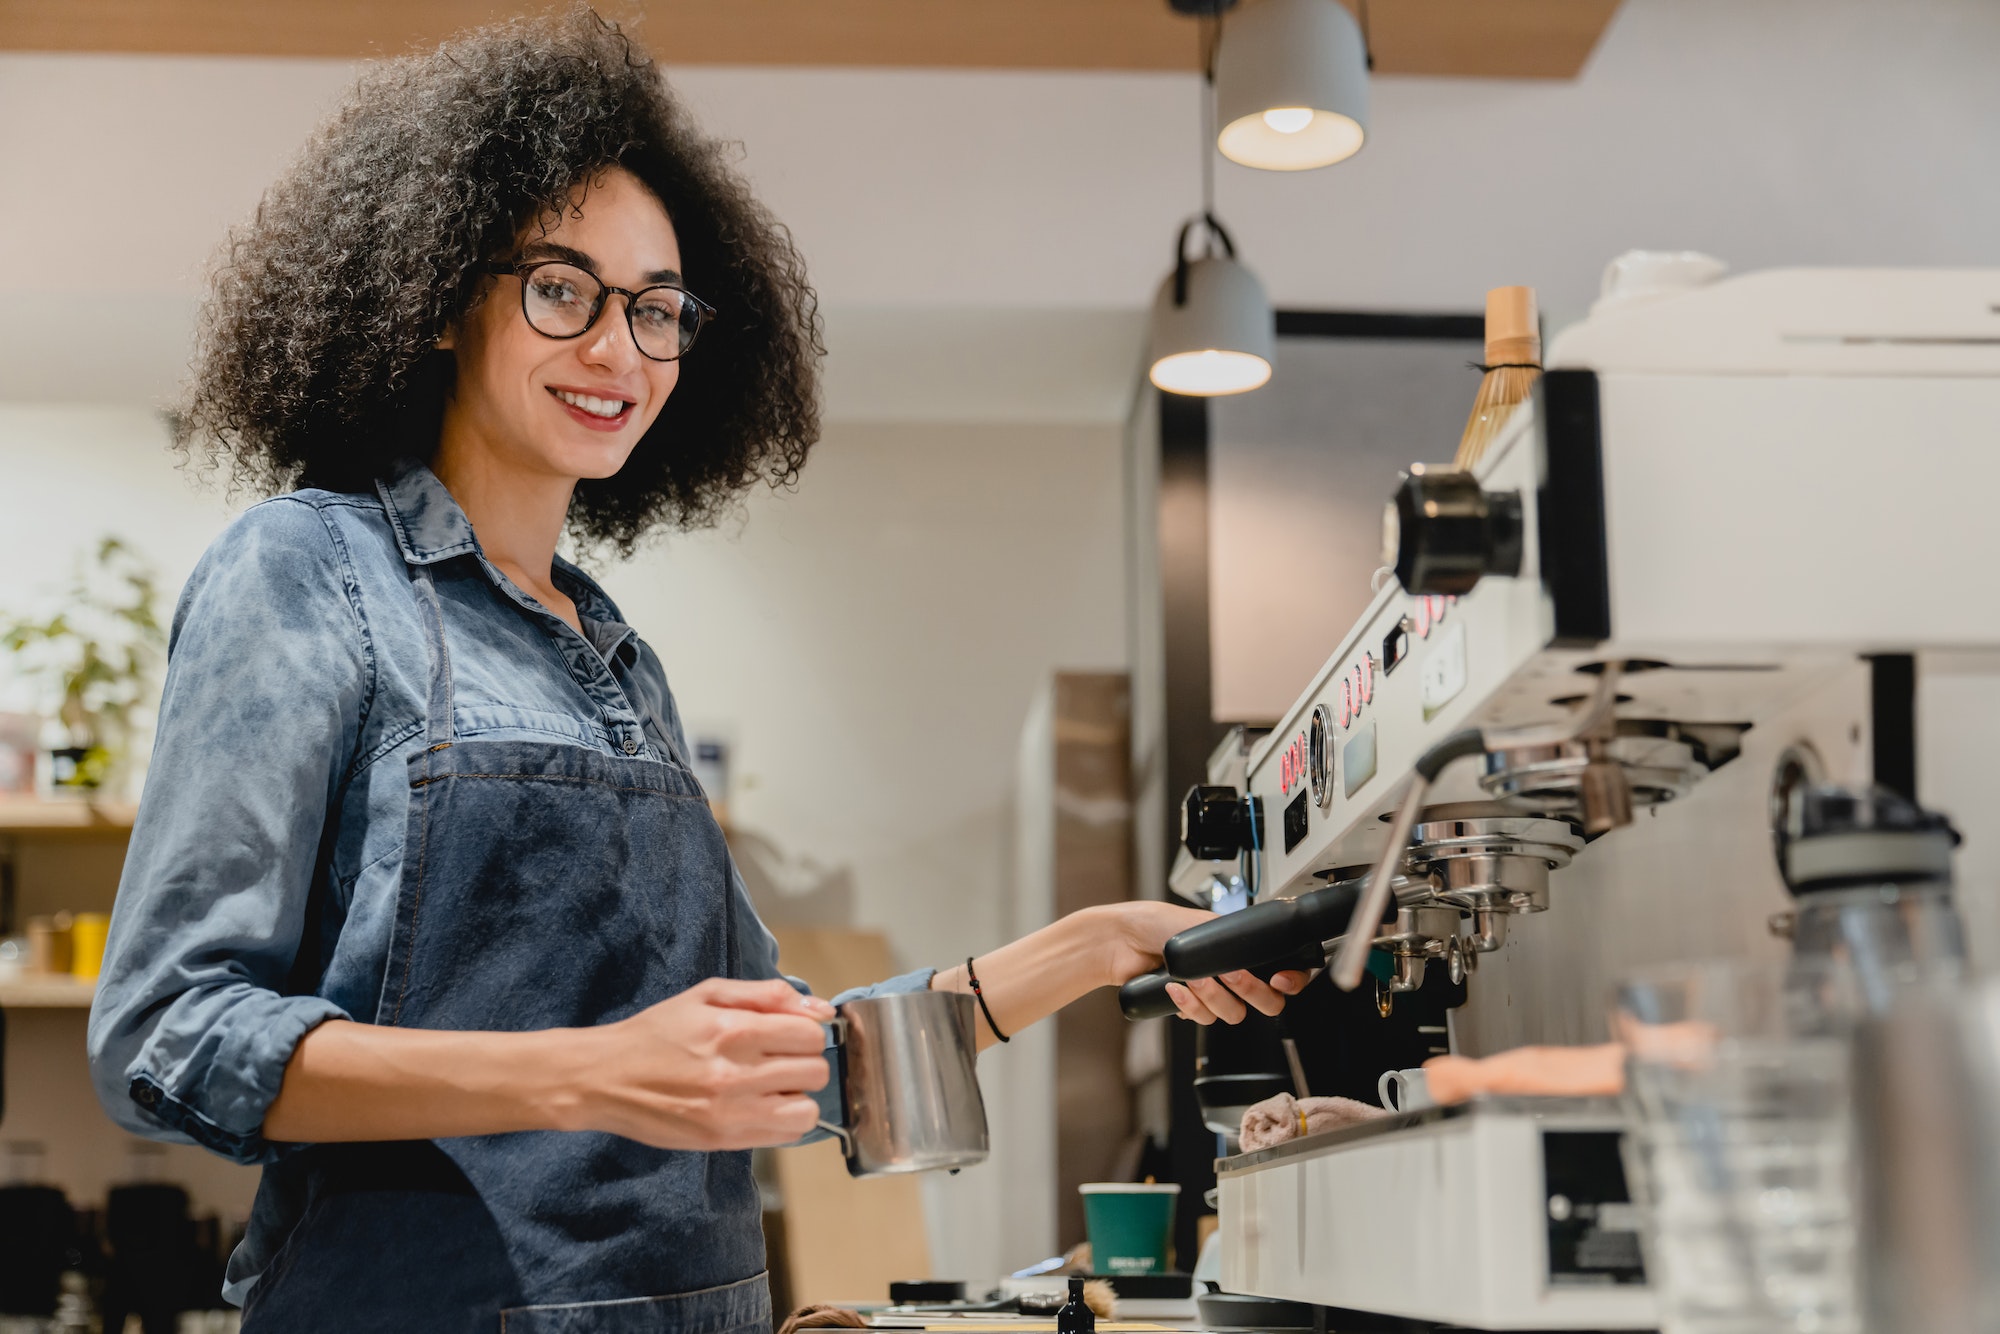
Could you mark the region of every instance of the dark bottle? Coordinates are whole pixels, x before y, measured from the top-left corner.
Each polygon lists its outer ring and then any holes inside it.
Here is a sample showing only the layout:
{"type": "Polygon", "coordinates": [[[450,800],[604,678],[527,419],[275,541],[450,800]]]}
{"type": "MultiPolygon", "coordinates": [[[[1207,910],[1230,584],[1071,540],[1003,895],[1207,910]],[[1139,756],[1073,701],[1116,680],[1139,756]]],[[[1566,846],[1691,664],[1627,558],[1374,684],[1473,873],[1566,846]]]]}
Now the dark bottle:
{"type": "Polygon", "coordinates": [[[1085,1301],[1084,1295],[1085,1279],[1081,1277],[1070,1277],[1068,1281],[1068,1300],[1056,1313],[1056,1334],[1095,1334],[1095,1315],[1085,1301]]]}

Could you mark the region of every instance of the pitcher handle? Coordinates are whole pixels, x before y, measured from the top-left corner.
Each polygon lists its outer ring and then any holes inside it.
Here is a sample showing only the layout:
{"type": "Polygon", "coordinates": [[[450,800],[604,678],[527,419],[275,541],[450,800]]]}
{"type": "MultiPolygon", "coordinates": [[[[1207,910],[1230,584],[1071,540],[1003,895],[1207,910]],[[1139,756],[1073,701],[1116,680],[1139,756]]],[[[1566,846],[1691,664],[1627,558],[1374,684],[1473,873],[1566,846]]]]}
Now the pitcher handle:
{"type": "MultiPolygon", "coordinates": [[[[851,1158],[855,1151],[852,1134],[847,1128],[825,1120],[818,1120],[815,1127],[829,1134],[840,1142],[843,1154],[851,1158]]],[[[824,1026],[832,1031],[829,1050],[836,1054],[829,1059],[839,1061],[838,1053],[846,1037],[848,1022],[845,1016],[838,1015],[824,1026]]],[[[837,1063],[834,1069],[834,1078],[838,1081],[842,1074],[837,1063]]]]}

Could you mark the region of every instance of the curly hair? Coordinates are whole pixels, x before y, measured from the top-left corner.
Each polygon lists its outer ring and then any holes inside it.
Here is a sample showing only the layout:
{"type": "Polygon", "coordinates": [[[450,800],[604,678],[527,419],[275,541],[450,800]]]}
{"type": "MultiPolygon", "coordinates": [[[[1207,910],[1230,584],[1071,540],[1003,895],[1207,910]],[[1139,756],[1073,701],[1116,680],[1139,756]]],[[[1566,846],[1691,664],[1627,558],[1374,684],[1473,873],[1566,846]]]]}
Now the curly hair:
{"type": "Polygon", "coordinates": [[[453,364],[435,345],[486,291],[483,266],[510,254],[524,229],[569,207],[576,187],[613,165],[627,169],[662,201],[677,231],[690,284],[718,309],[677,388],[618,475],[579,483],[569,519],[578,539],[627,551],[656,525],[710,525],[756,480],[792,484],[818,434],[818,364],[823,352],[816,298],[788,231],[756,201],[728,163],[728,146],[702,135],[648,57],[618,29],[581,6],[555,17],[522,20],[466,32],[431,52],[388,61],[371,70],[262,201],[252,221],[233,232],[200,317],[191,383],[174,417],[176,440],[269,492],[307,486],[362,492],[405,460],[428,461],[435,449],[453,364]]]}

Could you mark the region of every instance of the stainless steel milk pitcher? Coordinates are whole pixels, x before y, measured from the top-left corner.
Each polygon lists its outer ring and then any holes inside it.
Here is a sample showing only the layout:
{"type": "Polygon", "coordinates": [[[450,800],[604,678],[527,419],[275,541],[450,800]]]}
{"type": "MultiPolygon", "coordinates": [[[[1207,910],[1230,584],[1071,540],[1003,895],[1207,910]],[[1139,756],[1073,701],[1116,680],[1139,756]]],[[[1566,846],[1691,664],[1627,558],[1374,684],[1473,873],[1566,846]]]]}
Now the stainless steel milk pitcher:
{"type": "Polygon", "coordinates": [[[975,1005],[971,996],[949,991],[923,991],[852,1000],[841,1005],[833,1025],[836,1039],[835,1076],[840,1086],[846,1126],[820,1121],[819,1127],[841,1140],[850,1174],[859,1177],[967,1167],[985,1160],[989,1149],[988,1125],[976,1073],[975,1005]]]}

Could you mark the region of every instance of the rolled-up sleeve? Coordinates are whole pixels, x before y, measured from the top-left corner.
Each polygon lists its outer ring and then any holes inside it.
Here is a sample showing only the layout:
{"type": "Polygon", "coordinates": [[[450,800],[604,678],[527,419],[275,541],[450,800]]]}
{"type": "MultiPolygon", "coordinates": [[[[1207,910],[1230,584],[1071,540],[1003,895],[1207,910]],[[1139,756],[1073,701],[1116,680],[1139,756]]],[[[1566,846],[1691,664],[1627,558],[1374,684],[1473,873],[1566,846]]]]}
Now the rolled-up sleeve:
{"type": "Polygon", "coordinates": [[[337,1004],[311,994],[288,994],[314,980],[294,978],[331,805],[350,762],[372,689],[372,659],[345,555],[319,509],[304,500],[283,498],[254,507],[234,523],[202,558],[177,607],[154,750],[114,909],[104,966],[89,1023],[89,1059],[98,1096],[116,1123],[149,1138],[193,1141],[241,1162],[269,1161],[280,1151],[260,1133],[296,1043],[319,1022],[347,1015],[337,1004]]]}

